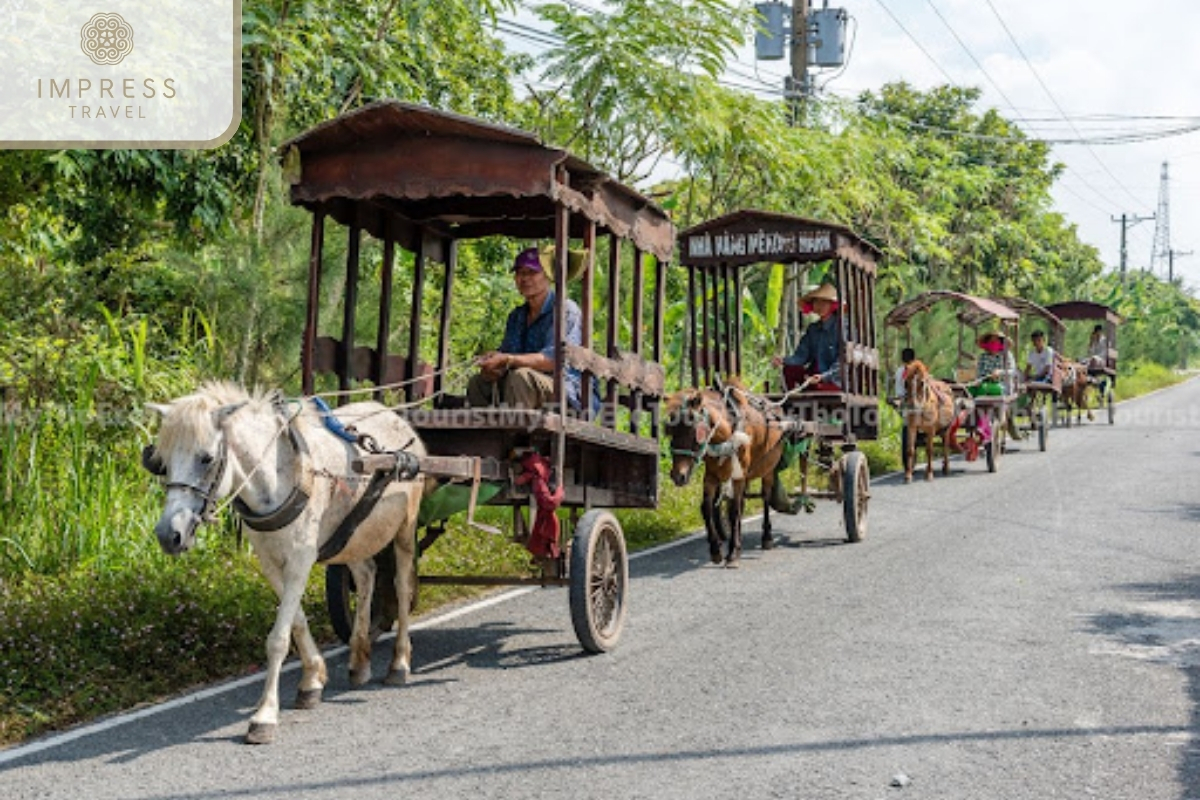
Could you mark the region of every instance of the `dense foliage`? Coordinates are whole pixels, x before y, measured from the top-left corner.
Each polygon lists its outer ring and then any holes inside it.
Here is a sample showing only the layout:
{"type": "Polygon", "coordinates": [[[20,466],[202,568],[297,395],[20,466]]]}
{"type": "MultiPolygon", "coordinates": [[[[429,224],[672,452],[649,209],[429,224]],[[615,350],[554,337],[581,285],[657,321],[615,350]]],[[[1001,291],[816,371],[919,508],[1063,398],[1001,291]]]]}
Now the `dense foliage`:
{"type": "MultiPolygon", "coordinates": [[[[555,43],[534,56],[507,51],[493,22],[511,0],[244,0],[243,7],[243,118],[234,140],[214,151],[0,151],[0,498],[0,621],[5,634],[0,692],[0,740],[77,719],[97,683],[75,684],[89,671],[114,690],[97,711],[134,701],[139,680],[156,693],[205,679],[204,669],[182,669],[171,685],[135,669],[185,664],[198,652],[230,651],[229,672],[259,648],[270,601],[230,537],[196,562],[163,560],[148,533],[161,500],[136,463],[148,432],[143,403],[185,393],[203,378],[226,377],[295,389],[307,250],[307,215],[288,206],[276,156],[278,144],[313,124],[377,98],[394,97],[528,128],[655,195],[682,227],[743,206],[783,211],[847,224],[887,254],[880,277],[880,311],[923,288],[946,287],[1043,301],[1084,298],[1111,304],[1129,320],[1120,334],[1123,364],[1184,365],[1195,351],[1200,322],[1197,303],[1179,287],[1140,273],[1121,283],[1052,205],[1050,190],[1061,171],[1049,150],[992,109],[977,109],[978,90],[946,86],[923,92],[897,82],[849,102],[815,101],[795,128],[787,108],[721,85],[725,61],[750,31],[748,17],[720,0],[619,0],[597,15],[572,2],[536,6],[555,43]],[[134,629],[155,656],[145,661],[127,643],[134,629]],[[75,616],[54,597],[71,598],[88,617],[75,616]],[[678,164],[679,178],[661,179],[667,163],[678,164]]],[[[747,280],[745,301],[750,373],[761,376],[778,339],[783,272],[768,265],[747,280]]],[[[490,307],[510,291],[505,266],[515,244],[490,239],[463,249],[457,301],[464,307],[490,307]]],[[[669,283],[667,373],[681,382],[685,286],[676,270],[669,283]]],[[[498,338],[502,315],[491,314],[477,324],[455,326],[451,355],[460,363],[498,338]]],[[[364,248],[360,335],[372,335],[379,252],[370,242],[364,248]]],[[[669,536],[690,518],[682,512],[629,518],[633,541],[669,536]]],[[[344,241],[327,242],[327,286],[337,286],[344,241]]],[[[394,294],[398,307],[408,301],[410,272],[400,267],[394,294]]],[[[877,469],[895,463],[885,446],[869,453],[877,469]]],[[[434,325],[437,298],[427,295],[427,320],[434,325]]],[[[451,559],[492,556],[450,551],[451,559]]],[[[929,349],[946,347],[929,332],[929,349]]]]}

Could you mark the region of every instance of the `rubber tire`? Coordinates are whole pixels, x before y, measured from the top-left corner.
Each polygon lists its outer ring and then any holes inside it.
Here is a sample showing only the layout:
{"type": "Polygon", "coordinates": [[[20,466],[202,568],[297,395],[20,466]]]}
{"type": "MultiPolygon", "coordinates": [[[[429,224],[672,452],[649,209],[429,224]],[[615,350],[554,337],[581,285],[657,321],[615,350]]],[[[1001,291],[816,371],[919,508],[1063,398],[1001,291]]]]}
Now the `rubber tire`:
{"type": "Polygon", "coordinates": [[[611,512],[601,509],[589,510],[579,521],[573,537],[570,561],[569,601],[572,621],[578,640],[587,653],[601,653],[611,651],[618,642],[627,610],[626,594],[629,582],[628,559],[624,536],[620,524],[611,512]]]}
{"type": "MultiPolygon", "coordinates": [[[[331,625],[340,640],[345,644],[349,644],[352,633],[354,617],[357,604],[355,583],[348,567],[341,564],[326,565],[325,586],[326,606],[331,625]]],[[[395,611],[385,611],[389,603],[383,594],[390,591],[394,585],[392,576],[379,568],[372,600],[372,615],[370,631],[370,639],[373,643],[382,633],[391,629],[396,620],[395,611]]],[[[382,553],[393,554],[390,545],[382,553]]]]}
{"type": "Polygon", "coordinates": [[[1040,452],[1045,452],[1047,448],[1048,430],[1047,415],[1044,407],[1039,410],[1038,440],[1038,444],[1040,452]]]}
{"type": "Polygon", "coordinates": [[[859,543],[867,534],[867,519],[870,490],[870,475],[866,457],[860,451],[852,451],[842,456],[842,473],[843,507],[847,543],[859,543]]]}
{"type": "Polygon", "coordinates": [[[355,583],[347,566],[340,564],[332,564],[325,567],[325,589],[327,613],[334,631],[340,640],[345,644],[349,643],[352,631],[355,601],[355,583]]]}

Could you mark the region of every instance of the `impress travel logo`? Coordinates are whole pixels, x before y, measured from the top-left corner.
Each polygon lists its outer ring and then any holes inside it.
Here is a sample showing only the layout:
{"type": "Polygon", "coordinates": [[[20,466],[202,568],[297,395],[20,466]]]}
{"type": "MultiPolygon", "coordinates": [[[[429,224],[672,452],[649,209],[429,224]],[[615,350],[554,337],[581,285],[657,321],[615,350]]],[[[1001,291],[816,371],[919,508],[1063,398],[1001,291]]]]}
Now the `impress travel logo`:
{"type": "Polygon", "coordinates": [[[240,0],[0,0],[0,53],[10,77],[0,83],[0,148],[115,147],[206,148],[220,146],[237,131],[241,110],[240,0]]]}

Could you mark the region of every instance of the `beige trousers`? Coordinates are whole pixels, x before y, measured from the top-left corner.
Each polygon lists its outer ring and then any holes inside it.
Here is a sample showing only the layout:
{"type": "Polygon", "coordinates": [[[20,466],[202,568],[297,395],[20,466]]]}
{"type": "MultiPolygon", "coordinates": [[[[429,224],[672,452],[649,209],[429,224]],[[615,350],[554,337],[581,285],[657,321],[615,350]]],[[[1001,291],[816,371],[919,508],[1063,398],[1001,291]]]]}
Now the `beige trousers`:
{"type": "Polygon", "coordinates": [[[509,371],[497,382],[486,381],[480,373],[470,377],[467,388],[467,403],[472,407],[503,405],[516,408],[539,408],[553,396],[553,376],[528,368],[517,368],[509,371]]]}

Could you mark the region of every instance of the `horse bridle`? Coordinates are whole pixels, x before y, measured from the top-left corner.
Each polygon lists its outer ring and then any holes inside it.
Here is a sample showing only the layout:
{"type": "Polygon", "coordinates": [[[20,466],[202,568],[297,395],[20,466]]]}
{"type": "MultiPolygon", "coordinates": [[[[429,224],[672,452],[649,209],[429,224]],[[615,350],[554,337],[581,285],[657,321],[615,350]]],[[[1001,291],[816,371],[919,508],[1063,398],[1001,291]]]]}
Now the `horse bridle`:
{"type": "MultiPolygon", "coordinates": [[[[217,453],[210,465],[200,486],[180,481],[167,481],[163,487],[168,490],[173,488],[188,491],[200,497],[203,503],[199,516],[205,524],[212,521],[218,500],[215,496],[216,491],[223,481],[228,467],[228,454],[224,433],[221,432],[217,453]]],[[[164,466],[157,474],[164,475],[166,471],[164,466]]],[[[145,463],[148,459],[145,450],[142,457],[145,463]]],[[[146,449],[153,449],[152,445],[146,449]]],[[[150,458],[156,457],[155,453],[150,458]]]]}
{"type": "MultiPolygon", "coordinates": [[[[709,430],[705,439],[701,440],[693,434],[692,439],[699,444],[699,448],[694,450],[672,446],[671,451],[672,457],[687,456],[699,461],[704,457],[708,450],[709,444],[717,429],[713,424],[707,408],[702,405],[698,413],[702,416],[701,424],[707,425],[709,430]]],[[[697,426],[695,419],[697,413],[687,409],[693,420],[687,424],[679,423],[677,427],[685,427],[694,432],[697,426]]],[[[672,445],[676,437],[672,436],[672,445]]]]}

